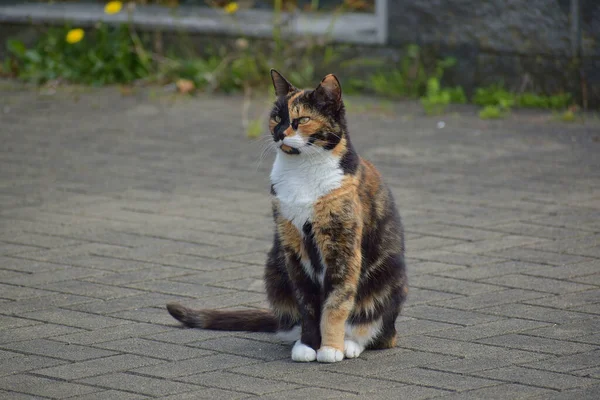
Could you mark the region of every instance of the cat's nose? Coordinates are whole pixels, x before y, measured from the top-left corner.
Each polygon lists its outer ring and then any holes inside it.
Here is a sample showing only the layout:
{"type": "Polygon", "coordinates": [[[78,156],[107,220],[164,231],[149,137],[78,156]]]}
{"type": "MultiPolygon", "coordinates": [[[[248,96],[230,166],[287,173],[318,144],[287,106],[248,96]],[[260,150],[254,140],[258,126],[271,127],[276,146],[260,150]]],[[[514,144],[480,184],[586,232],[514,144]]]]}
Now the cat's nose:
{"type": "Polygon", "coordinates": [[[290,136],[295,134],[295,133],[294,129],[290,126],[289,127],[285,129],[284,134],[286,136],[290,136]]]}
{"type": "Polygon", "coordinates": [[[274,136],[275,141],[280,141],[284,139],[285,137],[285,133],[284,135],[283,131],[278,131],[274,136]]]}

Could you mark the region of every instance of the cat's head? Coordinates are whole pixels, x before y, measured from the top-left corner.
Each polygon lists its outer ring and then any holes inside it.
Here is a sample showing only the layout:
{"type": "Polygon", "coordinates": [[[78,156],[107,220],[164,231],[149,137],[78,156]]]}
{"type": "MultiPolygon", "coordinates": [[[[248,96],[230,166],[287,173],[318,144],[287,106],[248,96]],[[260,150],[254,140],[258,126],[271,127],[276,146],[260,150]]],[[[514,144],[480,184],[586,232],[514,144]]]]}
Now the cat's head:
{"type": "Polygon", "coordinates": [[[288,155],[313,154],[334,150],[340,143],[347,141],[346,134],[345,113],[340,82],[335,75],[331,74],[326,76],[314,90],[300,90],[296,88],[276,70],[271,70],[271,75],[277,99],[270,115],[269,128],[278,149],[288,155]]]}

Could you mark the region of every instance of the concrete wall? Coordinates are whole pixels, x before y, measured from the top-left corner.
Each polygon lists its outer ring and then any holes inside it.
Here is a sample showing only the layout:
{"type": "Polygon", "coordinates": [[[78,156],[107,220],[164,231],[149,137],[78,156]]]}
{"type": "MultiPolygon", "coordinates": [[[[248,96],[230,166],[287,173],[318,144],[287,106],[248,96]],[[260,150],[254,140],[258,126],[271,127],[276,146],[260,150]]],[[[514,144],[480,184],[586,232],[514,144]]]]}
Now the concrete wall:
{"type": "Polygon", "coordinates": [[[581,32],[581,46],[572,32],[571,0],[388,0],[388,25],[389,45],[396,46],[415,43],[425,47],[437,49],[440,53],[456,55],[460,62],[451,79],[469,88],[485,84],[501,81],[512,87],[551,92],[566,90],[581,92],[580,74],[583,70],[584,82],[589,97],[595,97],[594,102],[598,102],[600,95],[600,0],[579,0],[581,12],[580,24],[581,32]],[[579,64],[573,59],[578,47],[583,58],[579,64]]]}

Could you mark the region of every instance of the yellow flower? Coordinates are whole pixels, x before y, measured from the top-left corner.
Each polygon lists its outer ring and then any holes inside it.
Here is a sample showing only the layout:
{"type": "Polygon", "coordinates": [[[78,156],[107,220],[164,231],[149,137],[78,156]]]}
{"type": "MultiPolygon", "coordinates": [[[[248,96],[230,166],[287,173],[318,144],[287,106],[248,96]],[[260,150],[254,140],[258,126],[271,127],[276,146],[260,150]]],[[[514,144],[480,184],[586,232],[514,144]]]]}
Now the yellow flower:
{"type": "Polygon", "coordinates": [[[230,2],[232,3],[228,3],[224,8],[224,11],[229,14],[233,14],[237,11],[239,7],[237,3],[235,2],[230,2]]]}
{"type": "Polygon", "coordinates": [[[104,12],[109,15],[115,14],[120,12],[122,8],[122,2],[120,1],[111,1],[106,4],[106,5],[104,9],[104,12]]]}
{"type": "Polygon", "coordinates": [[[76,29],[72,29],[67,33],[66,37],[66,41],[71,44],[77,43],[78,42],[82,40],[84,36],[84,32],[83,29],[78,28],[76,29]]]}

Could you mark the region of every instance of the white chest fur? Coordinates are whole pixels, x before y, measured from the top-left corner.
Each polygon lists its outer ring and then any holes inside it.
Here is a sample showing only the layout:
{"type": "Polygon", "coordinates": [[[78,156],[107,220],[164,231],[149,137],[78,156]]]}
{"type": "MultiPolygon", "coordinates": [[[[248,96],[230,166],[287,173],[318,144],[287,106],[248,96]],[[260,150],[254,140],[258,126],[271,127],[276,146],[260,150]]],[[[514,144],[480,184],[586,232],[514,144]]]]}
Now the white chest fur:
{"type": "Polygon", "coordinates": [[[333,190],[340,187],[344,175],[339,165],[339,159],[329,152],[323,151],[315,154],[288,155],[278,152],[271,172],[271,180],[280,204],[280,211],[283,217],[289,220],[302,232],[303,225],[308,221],[312,221],[313,215],[313,207],[318,199],[333,190]]]}

